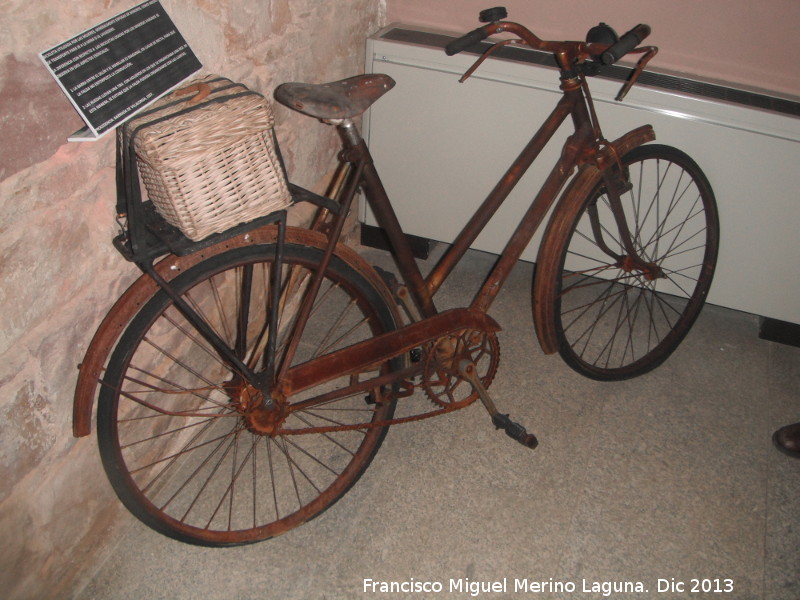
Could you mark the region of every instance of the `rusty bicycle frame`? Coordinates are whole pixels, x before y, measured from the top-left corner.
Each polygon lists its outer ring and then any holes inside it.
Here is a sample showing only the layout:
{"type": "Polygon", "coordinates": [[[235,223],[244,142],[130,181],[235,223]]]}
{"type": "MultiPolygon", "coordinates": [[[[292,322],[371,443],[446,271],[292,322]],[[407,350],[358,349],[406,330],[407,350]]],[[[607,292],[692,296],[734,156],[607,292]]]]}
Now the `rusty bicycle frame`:
{"type": "MultiPolygon", "coordinates": [[[[336,203],[321,201],[321,213],[334,215],[326,224],[319,215],[311,231],[287,227],[284,221],[251,232],[189,256],[170,257],[170,266],[165,262],[143,266],[145,274],[116,305],[124,310],[101,325],[81,367],[74,407],[74,433],[79,436],[89,434],[94,395],[106,358],[130,312],[131,298],[145,298],[159,287],[170,293],[170,280],[183,269],[221,251],[250,242],[250,236],[277,241],[279,249],[284,240],[315,244],[326,251],[302,303],[287,355],[279,366],[275,364],[274,352],[268,354],[262,375],[234,361],[235,366],[263,396],[261,412],[274,411],[275,398],[285,398],[345,374],[360,372],[463,329],[492,334],[501,328],[487,313],[514,266],[570,178],[578,170],[560,202],[578,201],[586,187],[602,176],[629,260],[645,272],[655,269],[636,255],[618,197],[626,183],[619,167],[619,157],[656,137],[650,125],[634,129],[613,142],[603,139],[586,82],[585,61],[614,49],[610,45],[584,42],[544,42],[518,23],[498,21],[477,29],[456,41],[453,54],[490,36],[505,32],[516,35],[525,46],[554,53],[560,71],[562,98],[426,278],[419,269],[367,147],[351,117],[367,109],[384,91],[375,92],[376,84],[387,90],[394,84],[387,76],[364,76],[351,79],[341,100],[351,102],[350,113],[340,118],[333,102],[327,105],[328,114],[313,115],[337,127],[343,142],[339,170],[329,195],[336,203]],[[396,291],[410,315],[410,324],[290,368],[291,358],[308,319],[320,282],[334,254],[345,252],[339,241],[348,211],[361,188],[380,226],[387,234],[403,283],[396,291]],[[562,154],[508,241],[503,253],[468,307],[439,312],[434,303],[434,295],[561,125],[571,116],[574,132],[563,145],[562,154]]],[[[412,365],[282,409],[288,411],[299,410],[340,396],[400,384],[393,397],[408,395],[408,386],[402,384],[421,372],[422,365],[412,365]]],[[[496,426],[528,447],[536,446],[536,438],[498,412],[470,364],[457,365],[461,376],[469,382],[489,412],[496,426]]],[[[650,30],[640,25],[634,40],[624,35],[620,42],[629,45],[622,53],[645,53],[620,94],[624,95],[657,49],[637,46],[650,30]]],[[[538,339],[545,353],[556,352],[554,336],[535,315],[538,339]]],[[[463,406],[455,405],[424,414],[370,424],[374,427],[434,416],[463,406]]],[[[233,355],[229,347],[197,327],[224,359],[233,355]]],[[[325,426],[296,432],[282,429],[275,433],[285,434],[325,431],[325,426]]],[[[464,76],[468,77],[496,46],[492,46],[464,76]]],[[[309,87],[306,100],[322,102],[309,87]]],[[[192,308],[183,307],[191,320],[192,308]]],[[[505,39],[500,45],[518,41],[505,39]]]]}
{"type": "MultiPolygon", "coordinates": [[[[500,327],[486,314],[504,283],[564,186],[578,167],[583,165],[602,170],[622,240],[630,259],[645,272],[658,270],[639,257],[633,246],[622,210],[620,194],[626,184],[617,163],[621,155],[655,137],[651,126],[645,126],[632,131],[613,143],[603,140],[585,77],[579,68],[582,61],[608,48],[581,42],[550,43],[541,41],[524,27],[511,22],[498,22],[476,30],[483,37],[502,32],[515,33],[529,46],[554,52],[560,66],[562,97],[554,109],[471,218],[427,277],[422,275],[373,162],[369,149],[351,119],[334,120],[345,146],[340,158],[346,173],[342,179],[341,212],[333,224],[327,258],[332,254],[348,210],[359,187],[363,187],[368,202],[379,225],[386,233],[404,284],[399,293],[415,322],[401,329],[351,346],[294,368],[281,370],[276,380],[280,396],[287,397],[345,373],[354,373],[460,329],[469,329],[489,333],[497,331],[500,327]],[[572,117],[574,132],[565,143],[560,157],[506,245],[500,257],[469,307],[440,313],[435,308],[434,295],[567,117],[572,117]]],[[[500,416],[487,394],[466,364],[461,374],[472,384],[497,425],[509,429],[497,421],[500,416]]],[[[646,54],[621,92],[625,94],[646,63],[656,52],[656,48],[646,47],[637,50],[646,54]]],[[[374,77],[360,81],[364,89],[348,89],[348,96],[372,95],[378,82],[374,77]]],[[[361,383],[364,390],[409,377],[407,370],[396,375],[381,377],[379,382],[361,383]]],[[[551,353],[556,350],[546,332],[538,331],[544,350],[551,353]]],[[[310,293],[297,327],[302,332],[313,298],[310,293]]],[[[294,348],[290,347],[284,366],[290,364],[294,348]]],[[[298,102],[296,97],[282,99],[283,103],[298,102]]],[[[486,52],[466,76],[485,59],[486,52]]],[[[595,235],[602,237],[598,227],[595,235]]],[[[649,27],[637,39],[647,34],[649,27]]]]}

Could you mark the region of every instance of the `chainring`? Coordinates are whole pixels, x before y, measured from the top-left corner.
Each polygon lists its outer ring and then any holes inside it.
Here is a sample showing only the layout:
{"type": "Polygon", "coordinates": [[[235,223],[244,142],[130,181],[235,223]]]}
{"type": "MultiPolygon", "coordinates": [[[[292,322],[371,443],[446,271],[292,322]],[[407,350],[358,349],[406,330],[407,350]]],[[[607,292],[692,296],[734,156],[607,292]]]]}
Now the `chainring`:
{"type": "Polygon", "coordinates": [[[484,387],[489,388],[498,368],[500,351],[499,342],[495,334],[472,330],[464,330],[453,334],[439,338],[426,349],[422,385],[426,395],[433,403],[446,408],[458,408],[469,405],[477,399],[478,395],[471,384],[463,378],[458,366],[464,359],[472,362],[476,367],[478,376],[484,387]]]}

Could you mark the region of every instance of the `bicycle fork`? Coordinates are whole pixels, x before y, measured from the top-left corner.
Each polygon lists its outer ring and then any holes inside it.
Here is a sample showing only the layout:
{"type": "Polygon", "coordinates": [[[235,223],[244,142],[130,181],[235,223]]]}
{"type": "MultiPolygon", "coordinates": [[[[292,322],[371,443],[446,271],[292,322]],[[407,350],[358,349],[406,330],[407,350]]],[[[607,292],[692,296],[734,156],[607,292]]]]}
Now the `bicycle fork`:
{"type": "Polygon", "coordinates": [[[628,273],[635,271],[640,271],[648,282],[665,276],[663,271],[656,263],[648,262],[643,254],[644,248],[637,249],[633,240],[639,238],[639,232],[631,232],[622,203],[622,195],[626,193],[632,189],[632,185],[619,161],[617,160],[602,171],[604,187],[618,233],[618,241],[625,253],[621,255],[613,251],[606,243],[595,200],[587,209],[593,235],[597,246],[610,257],[616,261],[618,267],[628,273]]]}
{"type": "MultiPolygon", "coordinates": [[[[597,167],[601,170],[604,187],[619,236],[618,241],[626,255],[619,255],[610,248],[604,238],[595,199],[587,209],[594,238],[597,245],[603,252],[616,261],[617,265],[627,273],[638,271],[642,273],[648,281],[664,277],[663,271],[654,263],[645,260],[635,246],[622,204],[622,195],[630,191],[632,187],[627,170],[623,167],[620,156],[615,146],[606,142],[599,125],[592,97],[584,75],[580,77],[580,85],[584,92],[589,120],[592,126],[597,147],[593,152],[597,167]],[[604,142],[607,152],[602,154],[600,147],[604,142]]],[[[643,66],[652,56],[648,54],[629,82],[621,91],[616,100],[620,101],[637,77],[643,66]]],[[[639,232],[634,232],[637,239],[639,232]]]]}

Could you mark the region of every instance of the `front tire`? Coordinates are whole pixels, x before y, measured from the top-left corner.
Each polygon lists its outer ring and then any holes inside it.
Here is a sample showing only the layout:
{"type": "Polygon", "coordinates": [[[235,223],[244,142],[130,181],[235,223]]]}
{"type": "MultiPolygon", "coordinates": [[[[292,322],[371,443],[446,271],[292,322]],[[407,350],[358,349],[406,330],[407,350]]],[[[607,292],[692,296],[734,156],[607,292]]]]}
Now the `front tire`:
{"type": "Polygon", "coordinates": [[[590,193],[571,210],[555,211],[539,254],[551,252],[551,259],[537,261],[537,280],[534,294],[535,302],[541,304],[535,312],[550,321],[544,325],[554,332],[561,357],[577,372],[598,380],[622,380],[646,373],[664,362],[687,334],[703,306],[711,284],[716,263],[719,237],[717,206],[711,186],[698,165],[684,153],[672,147],[654,144],[637,147],[622,158],[623,167],[633,187],[620,198],[637,256],[653,267],[649,272],[630,264],[620,238],[602,178],[598,179],[590,193]]]}

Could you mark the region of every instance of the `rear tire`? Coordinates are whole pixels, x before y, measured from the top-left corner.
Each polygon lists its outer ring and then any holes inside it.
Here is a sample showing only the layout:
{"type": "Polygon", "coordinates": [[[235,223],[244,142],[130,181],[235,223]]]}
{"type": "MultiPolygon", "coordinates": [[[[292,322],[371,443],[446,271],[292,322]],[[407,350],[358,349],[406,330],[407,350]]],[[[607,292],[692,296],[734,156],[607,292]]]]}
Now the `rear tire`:
{"type": "MultiPolygon", "coordinates": [[[[119,498],[134,515],[156,531],[183,542],[212,546],[250,543],[278,535],[317,516],[341,498],[367,468],[384,439],[388,426],[343,430],[336,427],[383,422],[393,416],[395,401],[382,397],[382,390],[357,394],[293,411],[269,433],[248,414],[248,404],[258,393],[233,371],[180,313],[166,293],[159,291],[146,302],[121,336],[103,378],[98,407],[98,438],[103,465],[119,498]],[[275,431],[326,427],[335,430],[287,436],[275,431]]],[[[268,338],[277,332],[269,331],[267,319],[275,245],[243,247],[213,257],[174,279],[172,285],[250,368],[258,369],[268,338]]],[[[293,365],[396,328],[394,317],[381,292],[353,267],[334,255],[327,270],[310,319],[299,344],[293,365]]],[[[277,355],[279,361],[302,295],[324,252],[317,248],[288,244],[284,248],[277,355]]],[[[341,377],[293,397],[275,400],[290,408],[293,404],[396,368],[396,361],[372,367],[370,372],[341,377]]]]}

